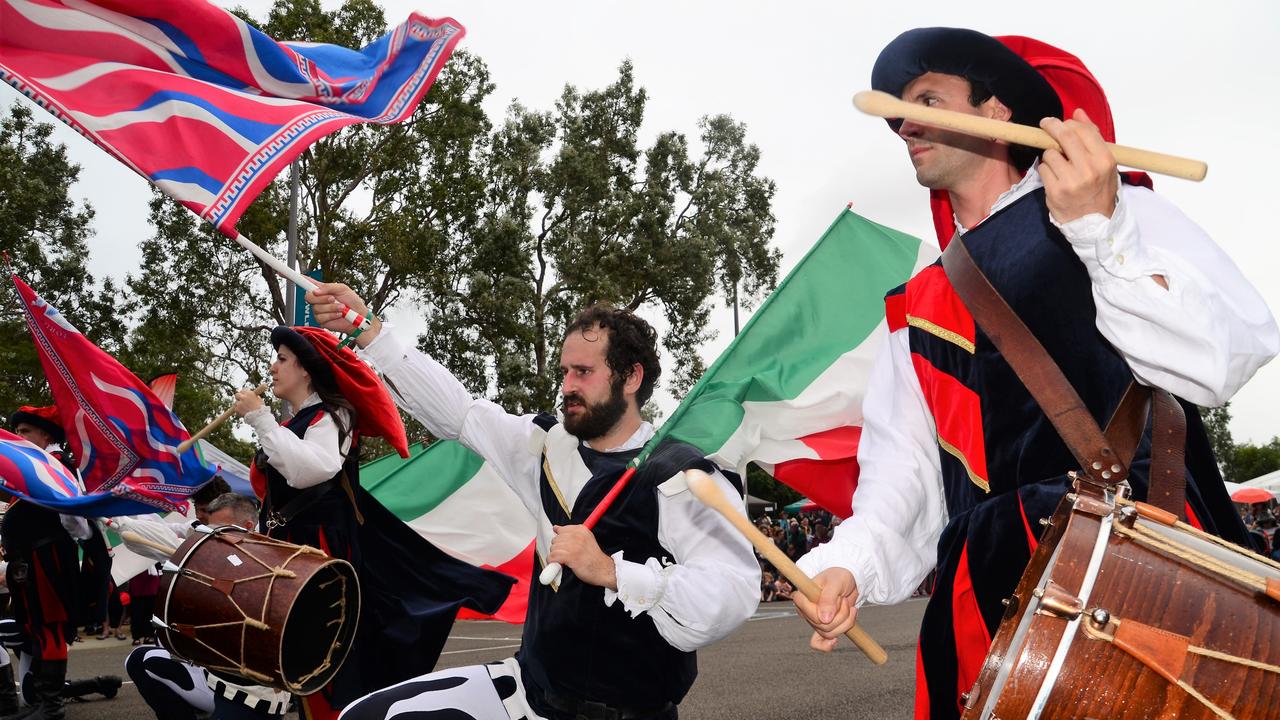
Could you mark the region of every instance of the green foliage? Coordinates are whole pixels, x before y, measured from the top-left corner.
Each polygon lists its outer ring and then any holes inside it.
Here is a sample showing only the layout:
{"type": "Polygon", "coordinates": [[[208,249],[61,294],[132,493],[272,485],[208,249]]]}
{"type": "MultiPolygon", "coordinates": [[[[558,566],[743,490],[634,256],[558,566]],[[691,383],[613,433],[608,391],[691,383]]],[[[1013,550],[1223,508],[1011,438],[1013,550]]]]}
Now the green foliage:
{"type": "Polygon", "coordinates": [[[1225,481],[1241,483],[1280,469],[1280,436],[1274,437],[1267,444],[1235,443],[1228,426],[1231,418],[1230,402],[1218,408],[1200,408],[1200,413],[1225,481]]]}
{"type": "Polygon", "coordinates": [[[623,62],[617,80],[601,90],[585,91],[567,85],[553,111],[539,112],[515,103],[487,146],[488,187],[484,209],[474,236],[458,258],[457,273],[437,278],[450,284],[426,289],[432,312],[420,345],[458,373],[474,391],[491,393],[501,405],[521,412],[551,408],[555,400],[556,356],[566,323],[584,306],[598,302],[658,310],[666,322],[664,366],[676,394],[685,393],[704,369],[696,349],[712,336],[705,327],[717,289],[728,299],[742,293],[752,303],[775,285],[780,252],[768,245],[773,233],[772,182],[756,175],[759,151],[745,142],[745,128],[724,115],[700,120],[702,156],[692,157],[687,137],[675,131],[663,132],[646,148],[638,141],[648,94],[635,84],[632,64],[623,62]]]}
{"type": "Polygon", "coordinates": [[[1230,419],[1230,402],[1220,407],[1214,408],[1198,408],[1214,453],[1221,469],[1230,463],[1235,447],[1234,441],[1229,427],[1230,419]]]}
{"type": "MultiPolygon", "coordinates": [[[[108,279],[100,288],[88,270],[88,248],[93,210],[86,204],[75,204],[67,191],[79,175],[79,167],[68,160],[66,148],[51,141],[52,125],[35,118],[28,107],[14,103],[0,122],[0,250],[7,255],[14,271],[93,340],[108,350],[120,348],[125,330],[116,313],[116,287],[108,279]]],[[[22,404],[50,404],[52,400],[12,284],[6,278],[0,291],[0,391],[0,414],[5,417],[22,404]]]]}
{"type": "Polygon", "coordinates": [[[746,482],[747,491],[750,495],[773,502],[779,508],[796,501],[803,497],[799,492],[775,479],[763,470],[754,464],[749,464],[746,482]]]}
{"type": "Polygon", "coordinates": [[[1280,436],[1272,438],[1270,442],[1263,445],[1254,445],[1248,442],[1237,447],[1233,457],[1231,470],[1236,482],[1243,482],[1280,469],[1280,436]]]}

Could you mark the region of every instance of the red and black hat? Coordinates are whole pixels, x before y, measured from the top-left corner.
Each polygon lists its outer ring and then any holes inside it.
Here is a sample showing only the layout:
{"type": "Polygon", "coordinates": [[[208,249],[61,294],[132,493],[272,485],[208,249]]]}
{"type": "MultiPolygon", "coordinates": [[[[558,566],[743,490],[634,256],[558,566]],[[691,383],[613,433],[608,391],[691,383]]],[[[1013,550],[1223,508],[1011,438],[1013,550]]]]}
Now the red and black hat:
{"type": "Polygon", "coordinates": [[[15,429],[20,424],[27,424],[38,428],[49,434],[53,442],[61,444],[66,441],[66,434],[60,423],[60,419],[55,406],[38,407],[28,406],[22,406],[12,414],[9,420],[10,427],[15,429]]]}
{"type": "MultiPolygon", "coordinates": [[[[1077,108],[1083,109],[1097,126],[1103,139],[1108,142],[1115,142],[1115,125],[1108,100],[1098,80],[1078,57],[1050,44],[1025,36],[998,36],[990,39],[1001,44],[1037,73],[1052,90],[1058,99],[1060,111],[1054,117],[1069,118],[1077,108]]],[[[941,190],[932,190],[930,196],[935,228],[941,246],[945,247],[955,233],[954,216],[948,192],[941,190]]],[[[1140,172],[1124,172],[1122,176],[1124,183],[1152,188],[1150,176],[1140,172]]]]}
{"type": "Polygon", "coordinates": [[[406,433],[398,411],[386,387],[376,373],[348,348],[339,348],[339,341],[333,333],[317,327],[294,327],[278,326],[271,332],[271,345],[276,348],[284,346],[290,349],[311,377],[313,388],[322,388],[339,393],[355,406],[357,417],[357,428],[362,435],[384,437],[402,457],[409,457],[406,433]]]}
{"type": "MultiPolygon", "coordinates": [[[[982,83],[1012,112],[1012,122],[1035,126],[1044,117],[1061,117],[1062,103],[1050,83],[1025,59],[998,39],[973,30],[956,28],[933,27],[915,29],[902,33],[882,50],[873,67],[871,80],[872,88],[899,97],[908,84],[923,74],[930,72],[961,76],[982,83]]],[[[889,124],[896,131],[901,125],[902,119],[890,119],[889,124]]]]}

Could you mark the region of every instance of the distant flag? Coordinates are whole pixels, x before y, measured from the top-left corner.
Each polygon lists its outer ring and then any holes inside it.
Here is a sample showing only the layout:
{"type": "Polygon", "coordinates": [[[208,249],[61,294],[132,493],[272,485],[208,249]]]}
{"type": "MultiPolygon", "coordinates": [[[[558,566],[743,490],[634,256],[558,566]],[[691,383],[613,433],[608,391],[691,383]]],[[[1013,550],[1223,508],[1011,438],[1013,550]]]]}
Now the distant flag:
{"type": "Polygon", "coordinates": [[[25,317],[44,370],[86,493],[83,501],[76,504],[77,514],[108,516],[186,509],[187,498],[210,479],[217,470],[204,462],[195,448],[179,454],[176,446],[190,436],[180,421],[143,382],[85,337],[57,311],[15,275],[11,277],[20,296],[25,317]]]}
{"type": "Polygon", "coordinates": [[[278,173],[311,144],[338,129],[356,123],[396,123],[409,117],[433,82],[465,32],[453,19],[430,19],[417,14],[359,51],[329,44],[276,41],[224,9],[203,0],[0,0],[0,77],[229,236],[241,214],[278,173]]]}
{"type": "Polygon", "coordinates": [[[147,384],[166,408],[173,409],[176,391],[177,373],[165,373],[154,378],[147,384]]]}

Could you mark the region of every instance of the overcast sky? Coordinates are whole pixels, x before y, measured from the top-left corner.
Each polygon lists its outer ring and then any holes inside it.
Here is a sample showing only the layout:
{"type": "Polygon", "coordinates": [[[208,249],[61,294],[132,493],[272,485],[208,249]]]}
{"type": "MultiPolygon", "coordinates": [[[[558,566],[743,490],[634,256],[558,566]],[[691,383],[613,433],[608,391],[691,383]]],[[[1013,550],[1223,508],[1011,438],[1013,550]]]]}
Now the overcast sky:
{"type": "MultiPolygon", "coordinates": [[[[533,108],[549,109],[565,83],[596,89],[611,81],[622,58],[632,58],[638,80],[649,92],[645,140],[668,128],[696,135],[695,121],[704,114],[727,113],[748,125],[748,139],[761,147],[761,171],[776,181],[777,245],[783,250],[783,272],[790,269],[847,202],[862,215],[934,242],[925,191],[915,183],[903,146],[880,121],[854,111],[849,97],[869,85],[870,68],[879,50],[898,33],[913,27],[939,25],[971,27],[992,34],[1026,34],[1069,50],[1084,60],[1109,93],[1120,143],[1207,160],[1211,171],[1203,184],[1157,177],[1155,186],[1208,231],[1261,291],[1273,311],[1280,308],[1280,241],[1276,237],[1276,187],[1267,177],[1279,158],[1271,134],[1280,113],[1280,67],[1274,57],[1280,42],[1280,2],[1073,2],[1069,3],[863,2],[500,2],[485,0],[381,0],[390,24],[400,23],[413,9],[431,16],[451,16],[468,28],[462,46],[486,60],[497,88],[487,110],[498,123],[514,98],[533,108]]],[[[147,184],[69,129],[58,133],[83,171],[73,193],[92,202],[97,212],[92,266],[96,274],[120,277],[138,266],[137,240],[146,235],[147,184]]],[[[1280,399],[1280,362],[1261,370],[1232,402],[1236,440],[1263,442],[1280,433],[1275,405],[1280,399]]],[[[716,314],[721,337],[704,349],[709,363],[733,333],[729,314],[716,314]]],[[[260,18],[271,2],[242,2],[260,18]]],[[[4,101],[19,95],[6,87],[4,101]]]]}

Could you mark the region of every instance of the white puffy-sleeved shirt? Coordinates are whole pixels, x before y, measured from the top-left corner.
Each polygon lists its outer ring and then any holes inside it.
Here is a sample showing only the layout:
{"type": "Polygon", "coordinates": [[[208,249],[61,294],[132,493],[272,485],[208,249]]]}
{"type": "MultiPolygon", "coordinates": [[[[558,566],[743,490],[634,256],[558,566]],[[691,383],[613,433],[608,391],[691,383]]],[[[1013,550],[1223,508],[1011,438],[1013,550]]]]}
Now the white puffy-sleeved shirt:
{"type": "MultiPolygon", "coordinates": [[[[690,652],[724,637],[749,618],[758,606],[760,571],[749,542],[722,517],[693,498],[691,493],[668,482],[656,496],[659,518],[658,539],[674,556],[675,564],[664,567],[654,558],[641,565],[614,554],[618,590],[604,589],[606,606],[618,601],[634,617],[647,612],[664,639],[675,648],[690,652]]],[[[382,373],[397,403],[438,437],[456,439],[490,463],[538,522],[537,548],[545,556],[552,534],[538,491],[545,432],[533,422],[533,415],[514,416],[488,400],[473,398],[463,385],[435,360],[398,340],[387,327],[360,353],[382,373]]],[[[645,423],[623,444],[614,448],[592,448],[602,452],[632,451],[643,446],[655,433],[650,423],[645,423]]],[[[584,482],[559,482],[567,506],[572,507],[584,482]]],[[[713,475],[727,497],[738,493],[720,472],[713,475]]]]}
{"type": "MultiPolygon", "coordinates": [[[[1280,330],[1261,296],[1203,230],[1162,197],[1143,187],[1122,186],[1111,219],[1095,213],[1058,226],[1088,271],[1097,312],[1097,328],[1126,360],[1138,380],[1203,406],[1222,405],[1280,350],[1280,330]],[[1167,290],[1153,279],[1157,274],[1167,281],[1167,290]]],[[[864,423],[858,453],[860,475],[850,518],[838,526],[830,541],[804,555],[798,564],[810,576],[833,566],[851,570],[859,587],[859,602],[894,603],[907,599],[936,563],[937,542],[947,521],[936,428],[913,367],[906,330],[885,337],[869,379],[863,406],[864,423]]],[[[991,214],[1043,185],[1035,165],[1020,182],[996,200],[991,214]]]]}
{"type": "MultiPolygon", "coordinates": [[[[317,485],[335,477],[342,469],[345,456],[350,448],[350,432],[339,444],[339,430],[332,413],[326,412],[308,427],[301,438],[275,420],[269,409],[264,406],[246,414],[245,419],[255,432],[261,447],[270,465],[280,473],[292,488],[303,489],[317,485]]],[[[300,405],[299,410],[321,402],[319,396],[313,393],[300,405]]],[[[346,413],[342,408],[333,412],[346,413]]]]}

